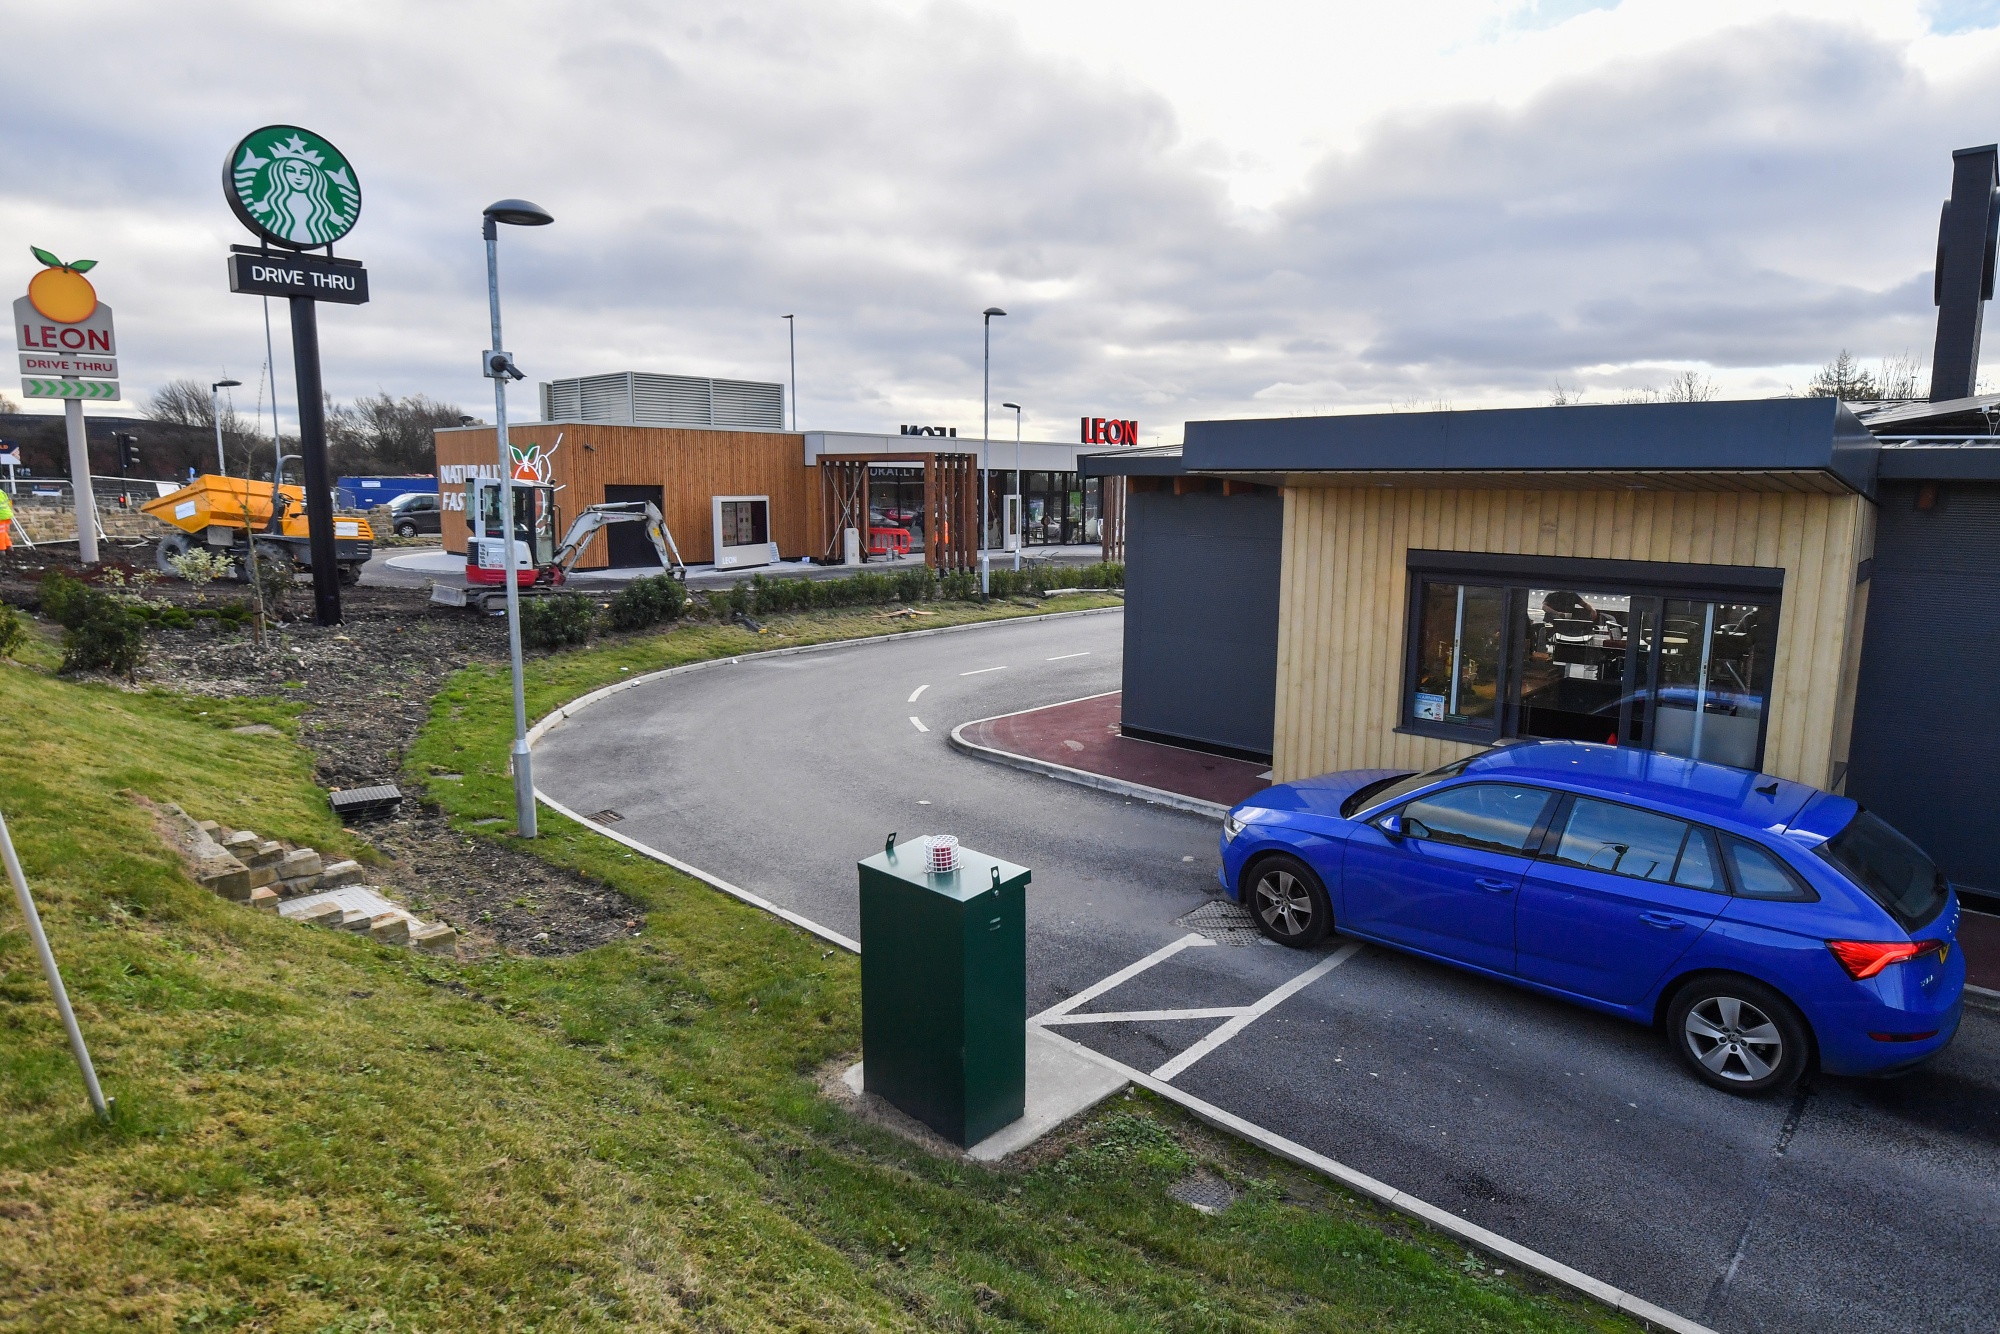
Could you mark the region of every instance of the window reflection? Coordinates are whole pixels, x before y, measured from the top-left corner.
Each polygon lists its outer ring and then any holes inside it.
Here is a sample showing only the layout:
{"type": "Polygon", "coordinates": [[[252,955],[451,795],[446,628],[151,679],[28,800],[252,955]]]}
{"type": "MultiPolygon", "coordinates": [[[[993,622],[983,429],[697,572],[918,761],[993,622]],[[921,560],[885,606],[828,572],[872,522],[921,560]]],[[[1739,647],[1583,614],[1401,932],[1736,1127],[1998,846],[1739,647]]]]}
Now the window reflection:
{"type": "Polygon", "coordinates": [[[1472,585],[1429,583],[1424,588],[1417,675],[1411,713],[1419,721],[1493,726],[1497,708],[1504,598],[1501,588],[1472,585]]]}

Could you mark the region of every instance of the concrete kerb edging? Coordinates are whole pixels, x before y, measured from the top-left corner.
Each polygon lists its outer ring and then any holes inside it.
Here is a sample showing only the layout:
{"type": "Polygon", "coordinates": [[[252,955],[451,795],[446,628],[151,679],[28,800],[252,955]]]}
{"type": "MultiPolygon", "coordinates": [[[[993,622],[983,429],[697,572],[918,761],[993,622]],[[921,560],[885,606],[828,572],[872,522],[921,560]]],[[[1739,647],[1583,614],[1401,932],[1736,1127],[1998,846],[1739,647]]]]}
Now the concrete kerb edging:
{"type": "MultiPolygon", "coordinates": [[[[965,738],[961,733],[967,728],[1028,712],[1039,712],[1039,708],[968,721],[952,729],[948,735],[948,744],[962,752],[1006,766],[1221,820],[1230,807],[1137,783],[1093,773],[1057,763],[981,745],[965,738]]],[[[1118,692],[1104,692],[1041,708],[1056,708],[1118,692]]]]}
{"type": "Polygon", "coordinates": [[[1252,1143],[1281,1158],[1312,1170],[1456,1239],[1585,1295],[1616,1311],[1676,1334],[1716,1334],[1713,1330],[1603,1282],[1296,1143],[1092,1049],[1044,1028],[1043,1033],[1081,1057],[1121,1073],[1129,1080],[1212,1125],[1252,1143]]]}
{"type": "MultiPolygon", "coordinates": [[[[1108,1068],[1215,1127],[1339,1183],[1467,1244],[1499,1257],[1643,1322],[1679,1334],[1716,1334],[1709,1328],[1652,1304],[1401,1191],[1043,1027],[1043,1033],[1081,1057],[1108,1068]]],[[[1016,621],[1099,614],[1123,608],[1102,608],[971,624],[796,647],[684,665],[647,674],[590,692],[540,720],[529,732],[530,744],[589,705],[646,681],[739,662],[742,657],[780,656],[973,629],[1016,621]]],[[[585,817],[537,790],[536,797],[543,805],[626,848],[668,866],[858,956],[861,943],[753,893],[585,817]]],[[[1096,786],[1095,780],[1187,803],[1195,800],[1073,769],[1057,775],[1096,786]]],[[[969,752],[985,752],[1004,763],[1024,759],[962,741],[953,729],[952,743],[969,752]]],[[[1227,810],[1212,803],[1201,803],[1219,817],[1227,810]]]]}

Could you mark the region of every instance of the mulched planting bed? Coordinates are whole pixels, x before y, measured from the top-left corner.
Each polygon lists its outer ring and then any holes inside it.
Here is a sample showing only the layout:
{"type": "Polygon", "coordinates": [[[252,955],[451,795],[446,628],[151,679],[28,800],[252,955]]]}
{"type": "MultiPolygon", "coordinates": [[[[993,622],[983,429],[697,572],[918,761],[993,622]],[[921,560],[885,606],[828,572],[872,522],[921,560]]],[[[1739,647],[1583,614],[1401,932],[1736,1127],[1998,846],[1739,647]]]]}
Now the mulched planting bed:
{"type": "MultiPolygon", "coordinates": [[[[343,625],[323,628],[311,623],[311,587],[302,581],[290,597],[290,619],[271,629],[261,652],[248,632],[202,624],[186,629],[158,628],[148,635],[148,658],[138,671],[138,683],[205,698],[276,697],[304,704],[297,739],[312,753],[318,782],[331,789],[400,781],[404,751],[428,719],[431,700],[449,675],[475,661],[505,662],[507,644],[504,620],[431,604],[425,590],[363,585],[342,589],[343,625]]],[[[393,889],[413,911],[457,926],[469,952],[496,947],[547,956],[571,954],[632,933],[640,926],[637,906],[615,891],[501,844],[455,831],[444,816],[407,799],[396,818],[352,828],[383,856],[370,878],[393,889]]],[[[79,574],[74,554],[47,547],[40,552],[15,551],[0,559],[0,599],[19,605],[33,604],[41,576],[52,567],[79,574]]],[[[137,591],[188,606],[201,605],[186,584],[166,580],[137,591]]],[[[206,592],[209,606],[245,595],[242,586],[217,583],[206,592]]],[[[106,561],[151,559],[106,545],[106,561]]]]}

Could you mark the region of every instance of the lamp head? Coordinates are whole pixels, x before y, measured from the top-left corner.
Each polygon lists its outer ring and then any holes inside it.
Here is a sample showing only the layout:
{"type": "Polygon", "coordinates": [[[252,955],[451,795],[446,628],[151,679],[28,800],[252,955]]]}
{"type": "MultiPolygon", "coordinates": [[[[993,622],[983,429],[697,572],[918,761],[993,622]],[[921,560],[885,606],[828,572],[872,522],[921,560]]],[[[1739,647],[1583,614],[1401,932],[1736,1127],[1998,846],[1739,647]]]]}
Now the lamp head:
{"type": "Polygon", "coordinates": [[[524,199],[510,198],[491,203],[482,213],[485,218],[505,225],[530,226],[548,225],[554,221],[552,215],[538,205],[524,199]]]}
{"type": "Polygon", "coordinates": [[[1005,316],[1007,312],[997,307],[990,307],[982,312],[984,317],[988,319],[997,316],[1005,316]]]}
{"type": "Polygon", "coordinates": [[[1018,413],[1022,410],[1019,404],[1009,402],[1005,402],[1001,405],[1005,408],[1014,410],[1018,413]]]}
{"type": "Polygon", "coordinates": [[[212,384],[212,390],[217,390],[226,387],[240,387],[241,382],[233,379],[224,379],[212,384]]]}

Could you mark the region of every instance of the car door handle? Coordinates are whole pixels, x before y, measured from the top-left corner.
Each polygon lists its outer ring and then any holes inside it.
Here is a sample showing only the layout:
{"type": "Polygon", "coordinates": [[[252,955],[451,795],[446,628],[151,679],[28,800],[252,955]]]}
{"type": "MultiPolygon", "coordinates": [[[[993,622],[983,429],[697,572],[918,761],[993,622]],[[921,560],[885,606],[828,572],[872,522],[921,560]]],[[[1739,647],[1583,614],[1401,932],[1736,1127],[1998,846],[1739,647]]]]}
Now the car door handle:
{"type": "Polygon", "coordinates": [[[1503,893],[1510,892],[1514,887],[1514,881],[1483,877],[1479,877],[1475,879],[1475,884],[1486,891],[1496,893],[1503,893]]]}
{"type": "Polygon", "coordinates": [[[1640,913],[1640,920],[1655,928],[1669,930],[1676,930],[1685,928],[1688,924],[1685,920],[1665,914],[1654,912],[1640,913]]]}

